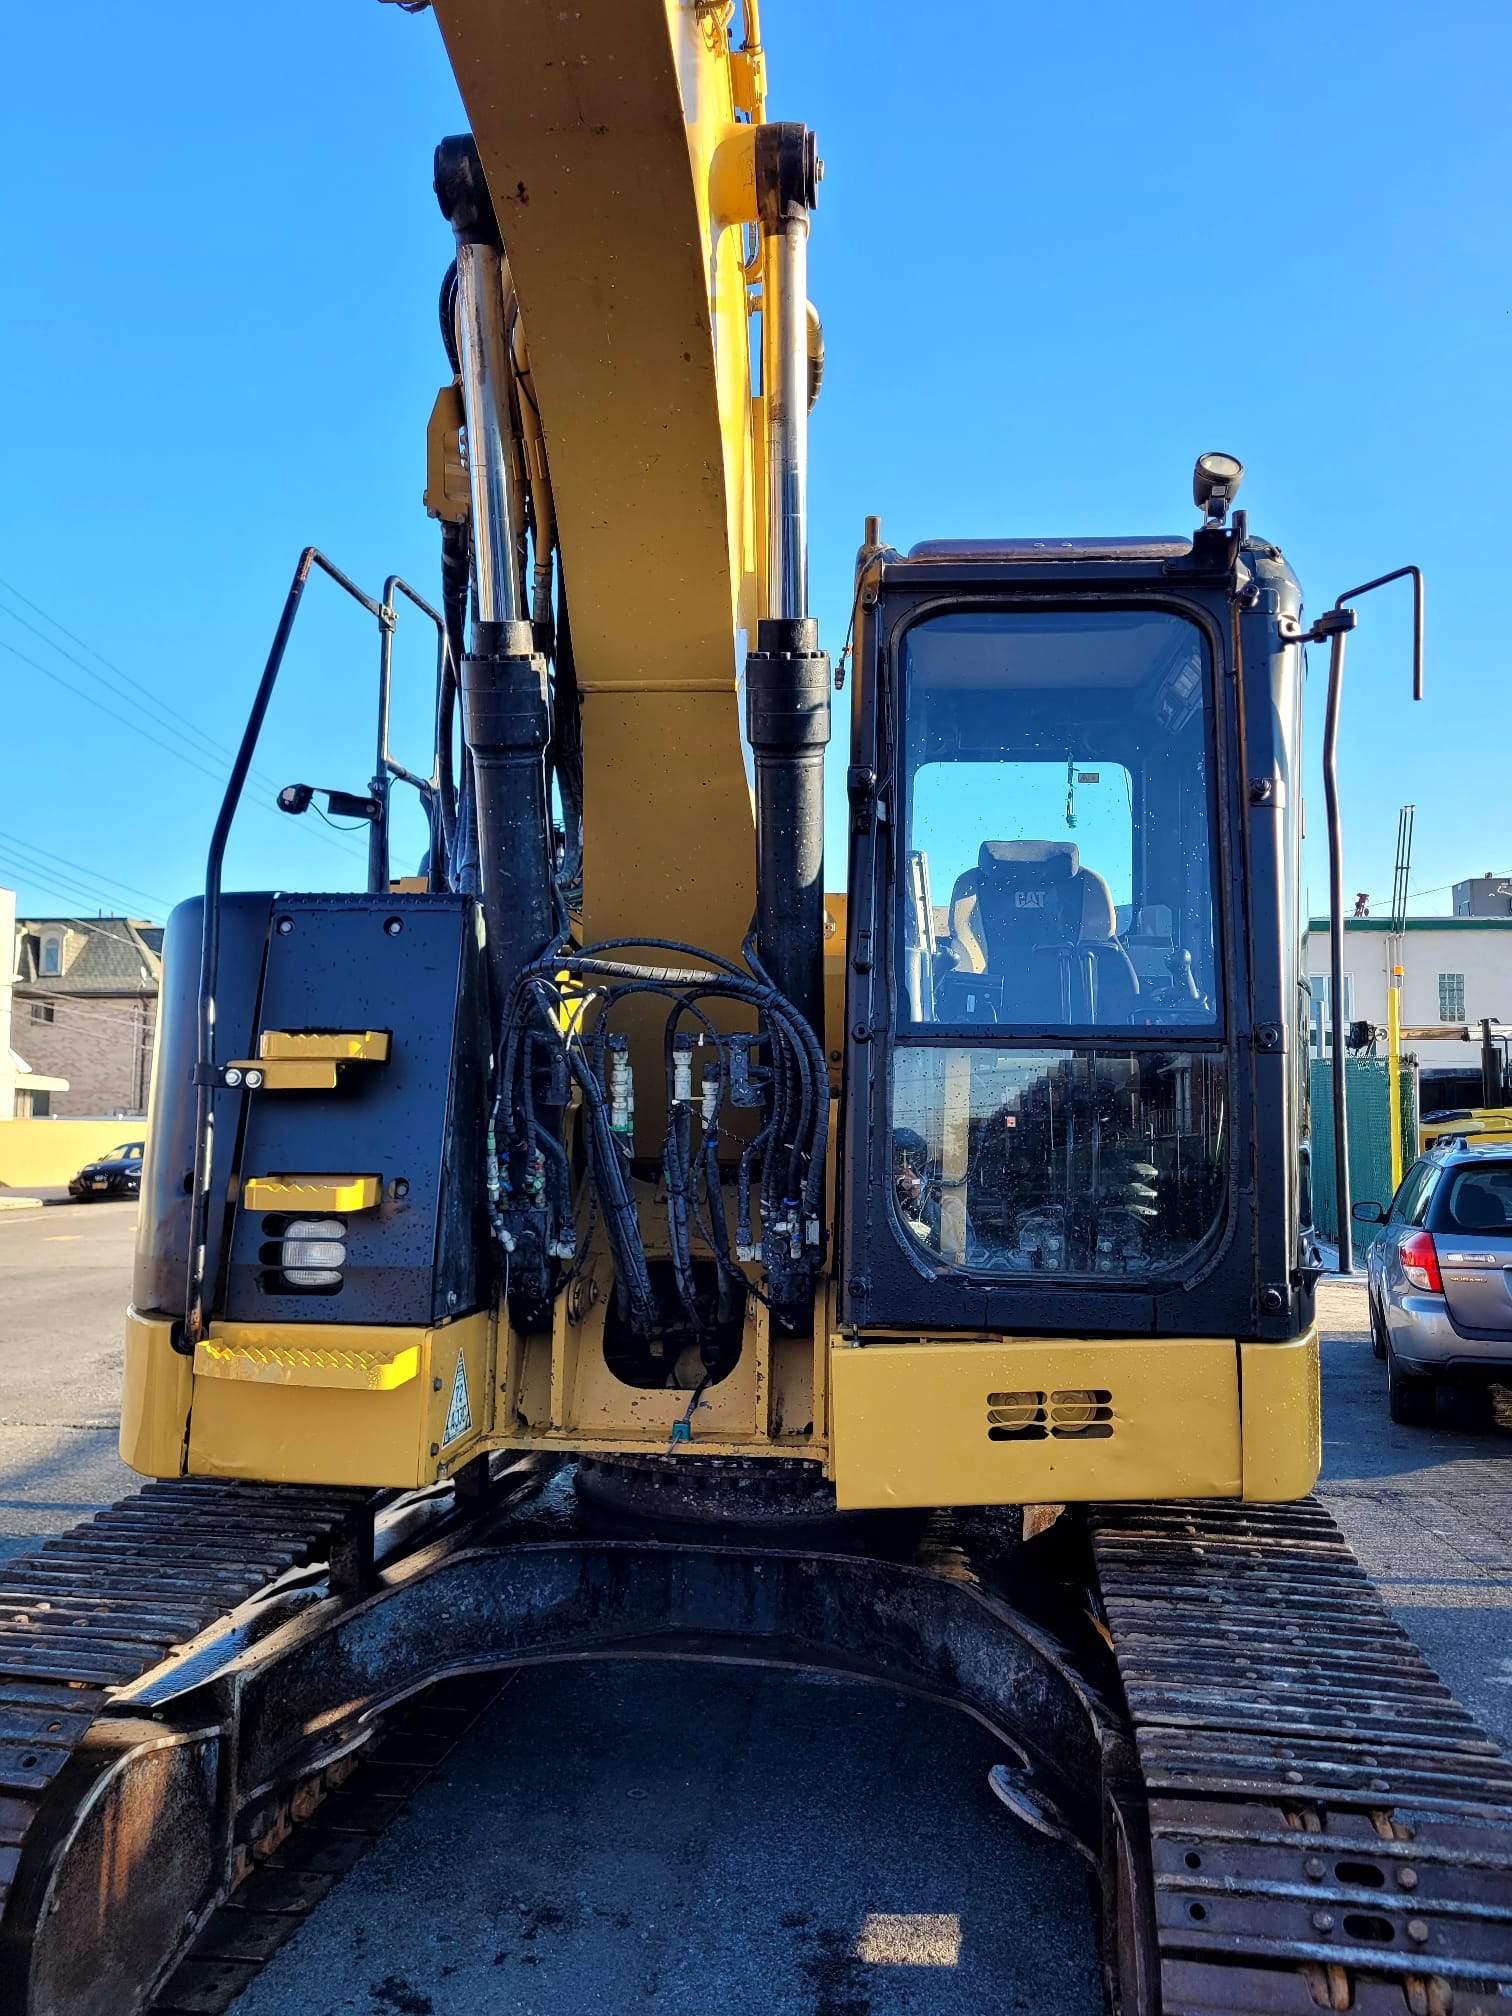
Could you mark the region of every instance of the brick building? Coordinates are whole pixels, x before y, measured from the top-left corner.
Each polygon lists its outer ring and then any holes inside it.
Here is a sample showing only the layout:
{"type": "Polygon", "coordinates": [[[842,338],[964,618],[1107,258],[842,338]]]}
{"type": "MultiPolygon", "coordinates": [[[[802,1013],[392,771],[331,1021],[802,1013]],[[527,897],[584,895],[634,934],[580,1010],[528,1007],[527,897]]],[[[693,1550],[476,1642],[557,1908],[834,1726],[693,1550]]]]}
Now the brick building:
{"type": "Polygon", "coordinates": [[[12,1039],[35,1073],[68,1080],[68,1091],[35,1095],[32,1108],[36,1117],[140,1116],[146,1112],[161,976],[162,926],[123,917],[48,917],[17,920],[12,1039]]]}

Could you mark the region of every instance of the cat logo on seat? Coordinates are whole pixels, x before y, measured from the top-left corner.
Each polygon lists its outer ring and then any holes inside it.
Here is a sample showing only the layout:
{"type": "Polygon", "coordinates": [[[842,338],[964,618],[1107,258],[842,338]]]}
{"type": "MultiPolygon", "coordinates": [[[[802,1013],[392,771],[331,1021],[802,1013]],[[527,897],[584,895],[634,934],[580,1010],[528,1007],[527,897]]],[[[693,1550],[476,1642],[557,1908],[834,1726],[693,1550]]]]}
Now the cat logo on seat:
{"type": "Polygon", "coordinates": [[[1046,902],[1046,893],[1041,890],[1017,890],[1014,895],[1015,907],[1021,909],[1044,909],[1046,902]]]}

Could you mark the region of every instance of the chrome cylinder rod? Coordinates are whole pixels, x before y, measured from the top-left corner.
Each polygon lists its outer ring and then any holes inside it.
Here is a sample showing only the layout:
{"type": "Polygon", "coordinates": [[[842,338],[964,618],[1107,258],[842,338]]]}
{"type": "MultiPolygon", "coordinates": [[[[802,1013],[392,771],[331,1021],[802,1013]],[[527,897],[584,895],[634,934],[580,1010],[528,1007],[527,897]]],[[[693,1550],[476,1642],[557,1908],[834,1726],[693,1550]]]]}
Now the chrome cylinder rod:
{"type": "Polygon", "coordinates": [[[765,238],[763,265],[761,365],[767,448],[766,541],[766,616],[776,619],[793,619],[808,616],[807,506],[808,388],[807,270],[808,221],[806,212],[788,215],[765,238]]]}
{"type": "Polygon", "coordinates": [[[485,243],[458,243],[456,319],[466,431],[473,528],[476,621],[481,624],[524,620],[526,616],[518,560],[519,535],[510,469],[507,339],[500,253],[485,243]]]}

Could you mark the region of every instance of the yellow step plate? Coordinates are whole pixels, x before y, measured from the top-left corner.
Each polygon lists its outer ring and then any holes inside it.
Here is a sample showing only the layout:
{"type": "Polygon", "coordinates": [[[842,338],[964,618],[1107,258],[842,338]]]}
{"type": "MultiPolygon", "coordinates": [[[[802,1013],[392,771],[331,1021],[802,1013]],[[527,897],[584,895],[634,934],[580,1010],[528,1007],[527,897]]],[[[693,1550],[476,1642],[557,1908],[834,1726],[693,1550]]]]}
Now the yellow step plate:
{"type": "Polygon", "coordinates": [[[350,1348],[246,1341],[246,1326],[241,1326],[242,1334],[230,1342],[214,1331],[195,1348],[193,1369],[196,1376],[300,1387],[386,1392],[407,1384],[418,1375],[420,1352],[413,1332],[395,1332],[395,1342],[388,1347],[350,1348]]]}
{"type": "Polygon", "coordinates": [[[259,1037],[259,1058],[264,1061],[327,1061],[336,1063],[353,1062],[385,1063],[390,1055],[390,1032],[372,1030],[333,1032],[264,1030],[259,1037]]]}
{"type": "Polygon", "coordinates": [[[334,1091],[338,1081],[338,1071],[336,1062],[317,1058],[267,1061],[246,1059],[233,1060],[224,1068],[242,1073],[243,1081],[249,1071],[256,1074],[257,1083],[248,1089],[268,1091],[334,1091]]]}
{"type": "Polygon", "coordinates": [[[243,1204],[248,1211],[302,1215],[321,1212],[356,1213],[375,1207],[381,1193],[381,1178],[376,1175],[275,1174],[247,1179],[243,1191],[243,1204]]]}

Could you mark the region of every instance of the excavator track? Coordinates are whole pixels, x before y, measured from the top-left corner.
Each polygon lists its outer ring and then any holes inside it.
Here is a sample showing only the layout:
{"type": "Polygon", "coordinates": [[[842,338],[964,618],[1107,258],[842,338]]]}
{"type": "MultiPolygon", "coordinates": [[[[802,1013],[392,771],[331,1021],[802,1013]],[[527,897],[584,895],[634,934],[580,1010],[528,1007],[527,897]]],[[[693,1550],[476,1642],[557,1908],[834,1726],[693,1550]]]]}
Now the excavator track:
{"type": "MultiPolygon", "coordinates": [[[[1497,2016],[1512,1992],[1512,1764],[1444,1687],[1384,1607],[1323,1507],[1190,1504],[1096,1508],[1060,1526],[1050,1557],[1007,1544],[1004,1523],[968,1514],[874,1526],[790,1538],[635,1525],[548,1471],[498,1479],[478,1497],[395,1499],[383,1515],[386,1557],[373,1565],[373,1495],[195,1481],[151,1486],[0,1572],[0,2004],[20,2016],[122,2016],[142,2008],[222,2007],[350,1860],[350,1844],[288,1837],[289,1820],[322,1810],[342,1834],[376,1831],[371,1814],[349,1828],[351,1763],[377,1759],[384,1821],[403,1803],[383,1742],[458,1720],[450,1695],[476,1702],[477,1675],[553,1657],[736,1658],[845,1673],[962,1706],[1000,1734],[1014,1761],[993,1778],[1020,1817],[1080,1850],[1103,1877],[1105,1972],[1117,2016],[1253,2016],[1334,2008],[1372,2016],[1497,2016]],[[231,1614],[274,1582],[289,1599],[231,1614]],[[1089,1603],[1107,1638],[1085,1628],[1089,1603]]],[[[429,1760],[403,1755],[409,1779],[429,1760]]]]}
{"type": "Polygon", "coordinates": [[[1512,1991],[1512,1763],[1449,1692],[1379,1598],[1326,1509],[1314,1501],[1265,1507],[1205,1503],[1095,1508],[1089,1519],[1097,1581],[1132,1727],[1147,1808],[1151,1885],[1162,2016],[1219,2016],[1322,2008],[1398,2016],[1492,2016],[1512,1991]]]}
{"type": "Polygon", "coordinates": [[[115,1691],[163,1665],[242,1602],[291,1569],[330,1559],[355,1533],[373,1494],[349,1489],[315,1489],[187,1480],[154,1483],[0,1569],[0,1951],[10,1931],[9,1900],[25,1842],[51,1788],[115,1691]]]}

